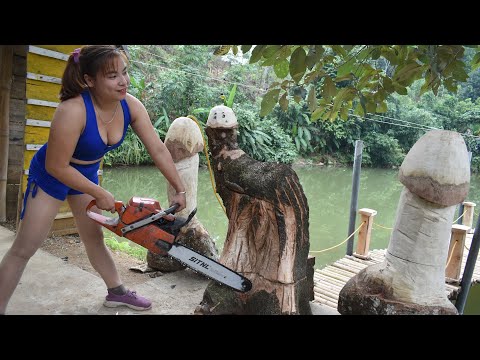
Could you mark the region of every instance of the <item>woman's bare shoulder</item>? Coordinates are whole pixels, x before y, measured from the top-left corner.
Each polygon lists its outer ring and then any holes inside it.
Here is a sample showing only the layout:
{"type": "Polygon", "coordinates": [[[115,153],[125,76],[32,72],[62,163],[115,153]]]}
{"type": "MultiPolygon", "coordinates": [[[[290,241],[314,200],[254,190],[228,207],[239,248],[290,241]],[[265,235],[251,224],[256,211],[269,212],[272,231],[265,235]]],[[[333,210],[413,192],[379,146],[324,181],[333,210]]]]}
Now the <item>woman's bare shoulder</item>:
{"type": "Polygon", "coordinates": [[[80,95],[73,98],[60,102],[55,112],[53,121],[62,119],[62,122],[75,123],[79,123],[83,125],[85,118],[86,111],[84,103],[81,95],[80,95]]]}
{"type": "Polygon", "coordinates": [[[128,93],[127,92],[126,100],[132,116],[132,120],[134,120],[140,116],[146,113],[146,109],[142,102],[134,96],[128,93]]]}

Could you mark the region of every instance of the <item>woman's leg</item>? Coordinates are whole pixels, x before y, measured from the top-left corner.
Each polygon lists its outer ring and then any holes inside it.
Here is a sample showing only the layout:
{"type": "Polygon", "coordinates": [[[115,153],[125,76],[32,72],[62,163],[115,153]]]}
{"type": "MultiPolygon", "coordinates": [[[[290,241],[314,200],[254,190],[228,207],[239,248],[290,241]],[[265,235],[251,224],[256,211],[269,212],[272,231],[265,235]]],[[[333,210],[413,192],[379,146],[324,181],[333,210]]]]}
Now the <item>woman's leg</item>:
{"type": "MultiPolygon", "coordinates": [[[[80,237],[85,247],[89,260],[93,267],[100,275],[108,288],[115,288],[121,285],[122,283],[110,252],[104,242],[102,227],[86,215],[86,208],[90,201],[95,198],[87,194],[80,194],[78,195],[68,195],[67,199],[75,219],[75,220],[80,237]]],[[[101,213],[95,206],[91,210],[101,213]]]]}
{"type": "Polygon", "coordinates": [[[20,223],[15,240],[0,264],[0,314],[5,313],[7,305],[18,283],[29,260],[36,252],[48,235],[55,217],[61,205],[62,201],[56,199],[45,193],[42,189],[38,188],[36,195],[33,199],[30,191],[27,200],[27,204],[23,218],[20,223]]]}
{"type": "MultiPolygon", "coordinates": [[[[108,291],[104,304],[108,307],[127,306],[135,310],[149,310],[152,305],[151,301],[139,295],[134,291],[127,290],[123,285],[118,273],[110,252],[104,242],[102,227],[86,215],[86,207],[93,198],[86,194],[68,195],[67,197],[74,216],[81,239],[84,244],[90,262],[94,268],[100,275],[106,284],[108,291]]],[[[101,214],[101,211],[94,207],[95,211],[101,214]]]]}

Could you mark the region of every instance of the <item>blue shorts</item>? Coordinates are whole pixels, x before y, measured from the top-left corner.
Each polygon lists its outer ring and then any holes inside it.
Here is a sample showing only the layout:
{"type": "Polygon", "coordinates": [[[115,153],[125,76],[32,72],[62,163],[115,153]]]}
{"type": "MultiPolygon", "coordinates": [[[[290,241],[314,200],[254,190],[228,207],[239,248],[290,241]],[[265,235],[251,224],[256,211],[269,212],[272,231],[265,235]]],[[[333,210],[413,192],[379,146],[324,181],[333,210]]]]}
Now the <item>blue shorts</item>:
{"type": "MultiPolygon", "coordinates": [[[[81,192],[71,188],[59,181],[47,172],[45,166],[46,150],[47,146],[43,145],[37,152],[32,159],[29,170],[27,187],[25,192],[22,211],[19,219],[23,219],[27,201],[30,191],[32,191],[32,198],[36,196],[38,186],[49,195],[59,200],[64,201],[68,195],[83,194],[81,192]]],[[[98,173],[100,162],[98,162],[93,164],[83,165],[72,163],[69,164],[77,170],[89,180],[98,185],[98,173]]]]}

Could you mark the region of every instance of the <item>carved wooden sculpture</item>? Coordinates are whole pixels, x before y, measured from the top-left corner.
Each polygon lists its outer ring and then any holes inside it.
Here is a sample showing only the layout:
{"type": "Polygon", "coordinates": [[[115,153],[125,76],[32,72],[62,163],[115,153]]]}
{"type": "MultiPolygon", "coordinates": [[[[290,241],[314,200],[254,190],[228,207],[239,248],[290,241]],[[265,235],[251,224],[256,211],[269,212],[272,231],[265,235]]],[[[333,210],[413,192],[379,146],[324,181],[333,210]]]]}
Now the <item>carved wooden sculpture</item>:
{"type": "MultiPolygon", "coordinates": [[[[186,208],[175,215],[187,218],[191,211],[197,207],[197,197],[198,175],[199,157],[198,152],[203,151],[203,142],[202,135],[198,126],[192,119],[185,117],[179,117],[173,121],[165,137],[165,144],[171,154],[186,190],[186,208]]],[[[218,251],[213,240],[195,215],[190,222],[182,228],[176,240],[177,241],[204,255],[213,259],[218,259],[218,251]]],[[[154,269],[166,272],[170,272],[180,270],[186,268],[183,264],[172,258],[155,254],[149,251],[147,254],[147,264],[154,269]]],[[[168,183],[167,193],[169,202],[170,202],[175,193],[175,189],[168,183]]]]}
{"type": "Polygon", "coordinates": [[[445,269],[452,224],[456,205],[462,202],[468,194],[470,179],[470,167],[466,145],[461,135],[455,132],[443,130],[434,130],[427,133],[416,142],[405,158],[399,172],[399,179],[405,187],[400,196],[394,227],[384,262],[368,267],[349,280],[339,294],[338,311],[342,314],[457,314],[457,310],[447,297],[445,290],[445,269]]]}
{"type": "Polygon", "coordinates": [[[224,265],[244,275],[252,281],[253,287],[249,292],[242,294],[213,282],[208,285],[201,303],[196,310],[196,314],[311,314],[309,301],[311,290],[307,281],[307,260],[309,248],[309,208],[302,187],[296,174],[291,167],[283,164],[261,162],[254,160],[238,147],[237,138],[237,120],[232,110],[224,106],[216,106],[210,111],[206,131],[211,152],[217,191],[223,200],[229,221],[228,231],[220,261],[224,265]]]}

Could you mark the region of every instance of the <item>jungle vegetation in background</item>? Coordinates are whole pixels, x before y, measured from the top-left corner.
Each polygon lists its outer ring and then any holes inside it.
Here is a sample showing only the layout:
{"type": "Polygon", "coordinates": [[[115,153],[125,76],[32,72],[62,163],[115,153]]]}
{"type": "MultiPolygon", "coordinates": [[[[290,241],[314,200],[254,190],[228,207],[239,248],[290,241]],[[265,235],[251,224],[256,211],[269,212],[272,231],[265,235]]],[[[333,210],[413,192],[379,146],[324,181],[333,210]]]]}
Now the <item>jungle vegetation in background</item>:
{"type": "MultiPolygon", "coordinates": [[[[415,51],[403,53],[394,46],[378,47],[352,47],[346,54],[337,47],[323,47],[322,68],[305,57],[303,66],[291,65],[292,55],[305,47],[289,46],[291,55],[279,60],[278,52],[283,47],[263,46],[259,58],[252,62],[253,52],[233,54],[233,46],[223,55],[213,55],[220,47],[213,45],[141,45],[128,47],[131,57],[130,75],[132,83],[129,91],[143,101],[159,135],[163,140],[171,121],[180,116],[194,115],[204,127],[210,108],[223,103],[232,107],[239,121],[239,146],[256,160],[291,163],[300,157],[308,163],[349,164],[353,161],[354,141],[360,139],[364,141],[363,166],[390,167],[400,165],[405,155],[418,138],[431,128],[454,130],[464,134],[468,149],[473,152],[472,169],[480,169],[480,155],[477,137],[467,135],[480,135],[480,90],[479,57],[476,48],[437,48],[436,65],[417,66],[420,56],[414,57],[415,51]],[[361,80],[362,89],[357,98],[351,96],[361,80]],[[392,54],[405,59],[407,65],[398,65],[392,54]],[[359,54],[370,49],[370,55],[362,58],[359,54]],[[388,79],[395,79],[388,93],[388,79]],[[425,73],[431,74],[425,86],[425,73]],[[379,57],[371,56],[373,51],[379,52],[379,57]],[[353,62],[352,52],[358,55],[353,62]],[[450,63],[445,63],[448,54],[450,63]],[[304,66],[306,70],[299,76],[304,66]]],[[[151,164],[150,157],[137,137],[129,129],[124,145],[106,156],[105,165],[123,165],[151,164]]],[[[427,58],[429,46],[419,46],[427,58]]],[[[201,153],[201,162],[206,158],[201,153]]]]}

